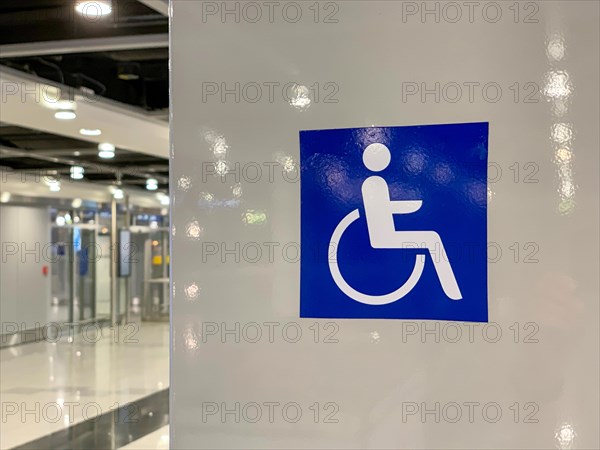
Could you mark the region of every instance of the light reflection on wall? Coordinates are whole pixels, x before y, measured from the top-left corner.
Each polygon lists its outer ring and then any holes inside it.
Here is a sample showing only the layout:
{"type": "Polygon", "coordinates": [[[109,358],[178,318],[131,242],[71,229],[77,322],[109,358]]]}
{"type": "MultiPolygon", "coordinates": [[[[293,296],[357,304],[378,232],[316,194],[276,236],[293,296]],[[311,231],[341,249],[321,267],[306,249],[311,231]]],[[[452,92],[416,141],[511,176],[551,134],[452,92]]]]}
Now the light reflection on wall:
{"type": "Polygon", "coordinates": [[[551,132],[551,136],[553,141],[559,144],[568,144],[572,139],[572,125],[565,123],[555,123],[552,127],[551,132]]]}
{"type": "Polygon", "coordinates": [[[211,155],[214,160],[214,172],[215,176],[225,176],[229,171],[229,164],[226,160],[227,155],[229,150],[229,146],[224,136],[212,130],[207,130],[202,133],[204,140],[209,144],[211,155]]]}
{"type": "Polygon", "coordinates": [[[190,301],[192,301],[196,299],[199,295],[200,289],[196,283],[194,281],[184,288],[186,298],[190,301]]]}
{"type": "Polygon", "coordinates": [[[298,166],[296,162],[293,157],[287,154],[283,153],[277,153],[275,156],[275,161],[281,165],[283,171],[289,174],[290,173],[298,170],[298,166]]]}
{"type": "Polygon", "coordinates": [[[310,93],[309,88],[303,85],[295,84],[290,90],[289,100],[289,104],[296,109],[300,111],[303,111],[309,108],[311,104],[310,93]]]}
{"type": "Polygon", "coordinates": [[[547,48],[547,55],[549,60],[558,62],[564,58],[565,54],[565,44],[564,39],[561,35],[557,33],[552,36],[548,41],[547,48]]]}
{"type": "Polygon", "coordinates": [[[205,141],[211,146],[211,151],[217,159],[221,159],[225,158],[229,149],[229,146],[224,136],[218,134],[218,133],[209,130],[203,133],[205,141]]]}
{"type": "Polygon", "coordinates": [[[194,220],[187,224],[186,229],[186,236],[189,238],[193,240],[199,240],[204,230],[203,229],[199,224],[198,220],[194,220]]]}
{"type": "Polygon", "coordinates": [[[555,434],[555,438],[557,445],[559,449],[569,449],[574,448],[573,444],[576,437],[576,434],[572,425],[567,423],[563,423],[557,430],[555,434]]]}
{"type": "Polygon", "coordinates": [[[371,342],[376,344],[379,343],[380,339],[380,335],[378,331],[372,331],[370,334],[371,342]]]}
{"type": "MultiPolygon", "coordinates": [[[[569,73],[557,67],[546,73],[542,92],[551,104],[552,112],[557,121],[551,126],[550,137],[554,150],[553,161],[557,168],[558,185],[557,190],[559,197],[558,212],[563,215],[569,214],[575,209],[575,196],[577,187],[574,181],[573,166],[573,154],[572,145],[574,132],[572,124],[564,122],[564,116],[568,115],[569,100],[574,91],[574,87],[569,73]]],[[[546,53],[551,66],[564,60],[566,53],[565,39],[560,33],[555,33],[547,40],[546,53]]]]}
{"type": "Polygon", "coordinates": [[[187,191],[191,188],[192,182],[191,177],[187,176],[181,176],[178,180],[177,184],[178,188],[182,191],[187,191]]]}
{"type": "Polygon", "coordinates": [[[487,188],[487,197],[488,203],[491,202],[495,195],[495,193],[491,188],[489,185],[487,188]]]}
{"type": "Polygon", "coordinates": [[[247,225],[261,225],[267,222],[267,215],[265,211],[247,210],[242,215],[242,222],[247,225]]]}
{"type": "Polygon", "coordinates": [[[543,93],[552,100],[565,99],[571,95],[573,88],[571,80],[567,71],[559,70],[552,70],[547,73],[545,77],[544,84],[543,93]]]}
{"type": "Polygon", "coordinates": [[[542,90],[543,93],[551,103],[552,114],[558,117],[562,117],[568,113],[569,104],[569,100],[574,88],[568,72],[561,70],[552,70],[547,72],[544,78],[544,84],[542,90]]]}
{"type": "Polygon", "coordinates": [[[232,186],[232,194],[234,197],[235,198],[240,198],[243,194],[243,189],[241,183],[238,182],[232,186]]]}
{"type": "Polygon", "coordinates": [[[229,169],[229,164],[224,160],[219,159],[214,163],[215,174],[220,176],[224,176],[228,173],[229,169]]]}
{"type": "MultiPolygon", "coordinates": [[[[226,181],[226,177],[231,171],[231,164],[225,159],[230,151],[230,146],[224,136],[213,130],[207,130],[201,133],[205,141],[209,144],[211,156],[214,159],[213,172],[214,177],[221,177],[222,182],[226,181]]],[[[206,207],[212,208],[217,207],[238,207],[240,203],[238,199],[242,197],[243,191],[241,182],[236,182],[228,187],[232,193],[232,199],[228,198],[217,200],[212,193],[201,192],[199,206],[206,207]]],[[[191,180],[182,179],[187,177],[183,177],[178,181],[183,184],[182,189],[191,187],[191,180]]]]}
{"type": "Polygon", "coordinates": [[[198,347],[198,339],[196,335],[196,334],[191,326],[188,326],[183,333],[183,337],[186,349],[191,350],[196,350],[198,347]]]}

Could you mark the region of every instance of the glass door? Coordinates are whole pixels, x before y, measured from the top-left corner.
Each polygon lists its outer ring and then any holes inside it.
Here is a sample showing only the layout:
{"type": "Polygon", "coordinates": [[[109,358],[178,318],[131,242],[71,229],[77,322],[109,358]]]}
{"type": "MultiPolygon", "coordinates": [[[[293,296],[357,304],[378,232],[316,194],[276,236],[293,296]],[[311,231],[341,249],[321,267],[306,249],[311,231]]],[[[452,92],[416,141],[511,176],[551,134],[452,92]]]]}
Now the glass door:
{"type": "Polygon", "coordinates": [[[52,276],[51,285],[52,294],[51,315],[50,320],[58,322],[76,323],[96,318],[96,263],[101,253],[97,245],[95,226],[63,224],[52,226],[52,242],[53,256],[51,262],[51,272],[52,276]]]}
{"type": "Polygon", "coordinates": [[[96,318],[96,261],[99,253],[96,244],[96,232],[95,228],[93,229],[74,226],[73,230],[74,277],[73,322],[80,322],[96,318]]]}

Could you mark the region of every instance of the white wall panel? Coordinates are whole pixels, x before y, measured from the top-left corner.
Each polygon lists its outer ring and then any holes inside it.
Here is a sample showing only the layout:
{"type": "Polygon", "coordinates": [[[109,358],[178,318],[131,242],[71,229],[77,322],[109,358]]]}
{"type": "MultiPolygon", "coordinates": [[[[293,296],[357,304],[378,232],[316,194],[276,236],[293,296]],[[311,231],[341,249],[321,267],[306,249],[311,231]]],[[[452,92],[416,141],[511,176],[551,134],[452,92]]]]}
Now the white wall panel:
{"type": "Polygon", "coordinates": [[[173,280],[171,387],[171,447],[184,448],[598,448],[599,311],[598,307],[599,9],[598,2],[491,2],[457,3],[461,18],[443,2],[362,1],[278,3],[200,2],[172,1],[172,130],[173,280]],[[391,320],[320,320],[299,318],[299,263],[286,244],[300,242],[300,183],[291,181],[299,163],[299,130],[476,122],[489,122],[488,240],[491,245],[488,264],[489,320],[497,325],[391,320]],[[292,103],[283,98],[281,87],[291,81],[309,88],[310,105],[300,90],[292,103]],[[281,408],[292,401],[302,409],[302,417],[294,423],[292,408],[284,415],[281,408]],[[264,336],[254,344],[254,324],[258,323],[264,336]],[[302,339],[292,344],[294,327],[302,329],[302,339]],[[434,93],[408,95],[415,86],[434,93]],[[277,322],[270,341],[266,322],[277,322]],[[254,242],[264,251],[255,262],[254,242]],[[226,174],[223,181],[212,173],[214,167],[226,174]],[[263,415],[254,423],[255,402],[263,415]],[[273,419],[269,421],[269,402],[275,402],[273,419]],[[421,16],[423,7],[440,13],[421,16]],[[278,161],[271,178],[267,167],[278,161]],[[456,343],[452,330],[463,330],[456,343]],[[256,4],[263,14],[256,22],[256,4]],[[334,343],[325,339],[334,330],[334,343]],[[235,91],[222,96],[223,87],[235,91]],[[335,422],[324,419],[332,411],[335,422]]]}
{"type": "Polygon", "coordinates": [[[49,213],[47,208],[1,205],[0,210],[0,231],[2,250],[2,258],[0,266],[0,298],[3,332],[11,334],[17,331],[12,324],[17,326],[19,331],[43,326],[48,323],[48,313],[50,306],[50,263],[53,256],[51,247],[49,213]],[[44,265],[48,267],[48,275],[44,275],[43,270],[44,265]]]}

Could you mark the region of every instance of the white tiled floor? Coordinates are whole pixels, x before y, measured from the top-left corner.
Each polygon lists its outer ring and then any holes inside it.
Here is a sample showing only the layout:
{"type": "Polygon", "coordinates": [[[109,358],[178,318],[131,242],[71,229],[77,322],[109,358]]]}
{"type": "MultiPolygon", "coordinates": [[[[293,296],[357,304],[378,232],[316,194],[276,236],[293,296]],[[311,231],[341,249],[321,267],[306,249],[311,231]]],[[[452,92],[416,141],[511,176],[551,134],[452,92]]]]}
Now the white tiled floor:
{"type": "Polygon", "coordinates": [[[161,450],[169,448],[169,426],[166,426],[159,429],[154,432],[147,435],[120,448],[126,450],[161,450]]]}
{"type": "Polygon", "coordinates": [[[169,383],[169,326],[165,323],[144,323],[138,326],[130,325],[117,333],[104,328],[103,337],[95,343],[94,328],[90,329],[88,339],[77,336],[72,344],[63,339],[57,343],[43,342],[12,347],[0,350],[0,393],[2,404],[2,432],[0,436],[0,448],[5,449],[19,445],[57,431],[168,387],[169,383]]]}

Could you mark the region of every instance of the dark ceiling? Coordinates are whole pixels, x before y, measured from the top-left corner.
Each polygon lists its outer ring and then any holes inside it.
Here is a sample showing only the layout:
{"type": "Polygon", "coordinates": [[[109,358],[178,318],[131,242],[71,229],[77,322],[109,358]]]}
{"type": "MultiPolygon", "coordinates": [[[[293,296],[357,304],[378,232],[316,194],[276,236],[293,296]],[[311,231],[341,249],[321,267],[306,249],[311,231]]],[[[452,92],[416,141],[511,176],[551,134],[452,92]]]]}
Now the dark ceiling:
{"type": "Polygon", "coordinates": [[[167,17],[135,0],[112,0],[112,13],[105,16],[99,16],[92,11],[86,15],[79,14],[75,10],[76,1],[62,0],[19,0],[9,1],[5,0],[0,5],[0,44],[6,44],[87,38],[95,38],[154,33],[166,33],[168,29],[168,21],[167,17]]]}
{"type": "MultiPolygon", "coordinates": [[[[153,111],[165,110],[168,106],[168,48],[155,49],[127,50],[77,54],[30,56],[0,59],[1,64],[44,78],[75,87],[87,87],[100,96],[153,111]]],[[[168,34],[168,18],[135,0],[113,0],[111,14],[102,17],[95,15],[84,16],[75,11],[76,2],[60,0],[5,0],[0,5],[0,45],[77,39],[106,38],[124,36],[142,36],[146,34],[168,34]]]]}
{"type": "MultiPolygon", "coordinates": [[[[143,108],[148,114],[166,119],[168,115],[168,48],[146,48],[138,49],[82,53],[57,54],[3,58],[0,53],[0,64],[72,87],[92,89],[96,94],[122,103],[143,108]]],[[[113,159],[99,159],[96,144],[80,140],[0,123],[0,167],[43,174],[47,171],[56,171],[59,176],[69,177],[69,167],[75,164],[85,167],[84,180],[101,183],[112,184],[120,180],[124,186],[144,189],[146,178],[158,178],[160,191],[168,189],[168,160],[118,148],[113,159]]],[[[145,35],[168,34],[168,18],[136,0],[112,0],[112,13],[102,17],[92,14],[85,16],[75,11],[76,1],[54,0],[2,0],[0,4],[0,45],[20,44],[79,39],[101,39],[127,36],[143,40],[145,35]]]]}
{"type": "Polygon", "coordinates": [[[3,123],[0,127],[0,166],[8,167],[13,171],[21,171],[42,176],[57,174],[60,179],[69,179],[70,167],[74,164],[83,166],[85,170],[84,181],[98,182],[104,184],[114,184],[119,178],[123,186],[145,189],[145,181],[148,177],[159,179],[159,189],[168,190],[168,160],[117,148],[115,157],[109,160],[99,158],[97,146],[93,143],[9,125],[3,123]]]}

